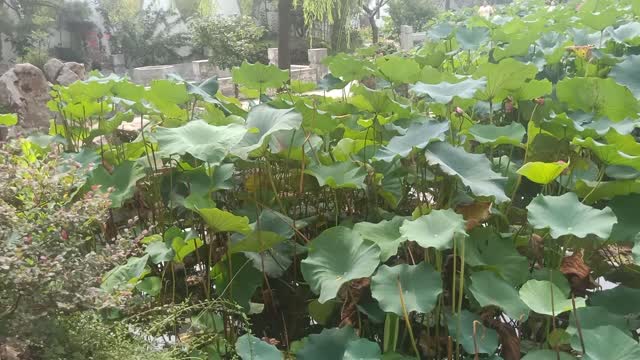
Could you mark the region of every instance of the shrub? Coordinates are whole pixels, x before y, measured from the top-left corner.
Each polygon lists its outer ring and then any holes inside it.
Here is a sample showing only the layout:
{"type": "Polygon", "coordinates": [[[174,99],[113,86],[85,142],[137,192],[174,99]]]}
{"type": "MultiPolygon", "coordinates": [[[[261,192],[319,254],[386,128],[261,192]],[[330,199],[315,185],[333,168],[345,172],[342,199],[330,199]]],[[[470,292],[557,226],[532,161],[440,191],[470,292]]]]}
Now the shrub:
{"type": "MultiPolygon", "coordinates": [[[[401,25],[408,25],[413,27],[414,31],[422,31],[428,23],[428,21],[436,15],[436,10],[431,0],[391,0],[389,3],[389,18],[393,35],[399,35],[401,25]]],[[[390,30],[387,26],[386,31],[390,30]]]]}
{"type": "Polygon", "coordinates": [[[191,29],[195,46],[211,52],[209,58],[211,62],[220,68],[225,69],[229,69],[235,66],[239,66],[243,61],[267,63],[267,46],[263,39],[265,32],[264,28],[256,24],[252,18],[244,16],[226,17],[217,17],[202,17],[192,22],[191,29]]]}

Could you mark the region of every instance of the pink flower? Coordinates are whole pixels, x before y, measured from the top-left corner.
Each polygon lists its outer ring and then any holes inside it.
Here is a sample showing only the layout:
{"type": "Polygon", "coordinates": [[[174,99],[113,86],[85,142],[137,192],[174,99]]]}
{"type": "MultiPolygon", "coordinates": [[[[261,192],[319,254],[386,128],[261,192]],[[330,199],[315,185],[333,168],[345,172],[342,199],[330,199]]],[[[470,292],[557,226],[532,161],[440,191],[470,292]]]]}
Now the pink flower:
{"type": "Polygon", "coordinates": [[[456,107],[455,110],[456,115],[458,116],[462,116],[464,114],[464,110],[462,108],[458,107],[456,107]]]}
{"type": "Polygon", "coordinates": [[[534,99],[534,101],[536,104],[541,106],[545,104],[545,101],[544,97],[541,97],[534,99]]]}

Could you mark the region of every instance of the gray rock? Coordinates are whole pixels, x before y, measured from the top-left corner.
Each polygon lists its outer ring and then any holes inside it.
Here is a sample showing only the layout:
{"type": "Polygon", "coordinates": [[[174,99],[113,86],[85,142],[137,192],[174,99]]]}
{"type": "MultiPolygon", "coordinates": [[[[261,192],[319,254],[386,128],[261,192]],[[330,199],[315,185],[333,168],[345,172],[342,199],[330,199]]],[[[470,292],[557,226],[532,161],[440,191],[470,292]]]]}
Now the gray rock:
{"type": "Polygon", "coordinates": [[[81,78],[73,71],[68,67],[65,64],[65,66],[61,68],[60,72],[56,79],[55,84],[58,84],[63,86],[67,86],[77,81],[81,80],[81,78]]]}
{"type": "Polygon", "coordinates": [[[48,128],[51,114],[47,107],[47,103],[50,99],[49,90],[49,85],[43,72],[38,68],[31,64],[17,64],[12,68],[0,77],[0,108],[5,111],[18,113],[19,125],[26,128],[48,128]]]}
{"type": "Polygon", "coordinates": [[[84,80],[86,76],[86,72],[84,64],[82,64],[75,62],[67,62],[63,65],[72,71],[77,75],[80,80],[84,80]]]}
{"type": "Polygon", "coordinates": [[[44,68],[44,73],[47,80],[52,83],[55,83],[57,78],[59,75],[61,70],[64,66],[64,63],[56,58],[51,58],[45,63],[44,68]]]}

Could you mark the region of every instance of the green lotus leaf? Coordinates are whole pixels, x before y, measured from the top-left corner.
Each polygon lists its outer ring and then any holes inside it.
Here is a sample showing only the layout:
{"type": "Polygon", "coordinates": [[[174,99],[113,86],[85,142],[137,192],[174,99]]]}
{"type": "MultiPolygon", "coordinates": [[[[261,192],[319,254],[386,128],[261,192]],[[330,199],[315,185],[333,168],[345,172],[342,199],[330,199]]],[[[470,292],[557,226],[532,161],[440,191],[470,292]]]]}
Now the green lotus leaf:
{"type": "Polygon", "coordinates": [[[625,180],[603,181],[578,179],[575,183],[574,191],[578,196],[583,198],[583,203],[587,204],[591,204],[604,199],[610,199],[617,197],[628,195],[636,193],[640,193],[640,181],[636,180],[625,180]]]}
{"type": "Polygon", "coordinates": [[[370,276],[376,269],[380,261],[380,248],[372,242],[363,240],[358,233],[346,227],[339,226],[327,229],[311,242],[307,258],[302,261],[301,270],[304,278],[309,284],[313,292],[320,295],[318,301],[322,303],[335,298],[341,286],[349,281],[370,276]]]}
{"type": "Polygon", "coordinates": [[[291,89],[292,92],[300,94],[308,92],[315,90],[317,86],[315,82],[307,82],[299,80],[292,80],[290,85],[291,89]]]}
{"type": "Polygon", "coordinates": [[[264,341],[250,334],[245,334],[237,339],[235,346],[237,354],[243,360],[283,360],[283,355],[275,346],[264,341]]]}
{"type": "Polygon", "coordinates": [[[160,277],[154,276],[150,276],[143,279],[136,285],[136,289],[137,289],[151,296],[156,296],[161,293],[162,286],[162,282],[160,277]]]}
{"type": "Polygon", "coordinates": [[[219,86],[218,77],[216,76],[206,79],[197,87],[206,93],[208,95],[212,97],[215,96],[219,89],[219,86]]]}
{"type": "MultiPolygon", "coordinates": [[[[567,298],[560,288],[550,281],[542,280],[529,280],[519,290],[520,297],[525,304],[533,311],[540,314],[549,315],[555,314],[556,316],[562,313],[573,309],[572,300],[567,298]]],[[[582,298],[576,298],[576,308],[585,306],[585,300],[582,298]]]]}
{"type": "MultiPolygon", "coordinates": [[[[465,262],[476,270],[490,270],[494,272],[511,285],[515,287],[519,286],[528,279],[529,260],[517,251],[513,240],[508,237],[503,238],[492,229],[488,228],[477,227],[469,232],[469,237],[456,241],[465,241],[465,262]]],[[[462,248],[459,244],[458,249],[462,248]]]]}
{"type": "Polygon", "coordinates": [[[214,281],[218,294],[234,301],[239,305],[247,312],[250,310],[250,301],[257,288],[262,285],[264,278],[262,273],[250,265],[251,260],[248,259],[240,253],[236,253],[230,257],[218,262],[212,269],[210,276],[214,281]]]}
{"type": "Polygon", "coordinates": [[[174,81],[161,79],[163,80],[152,80],[149,90],[144,94],[145,98],[161,109],[168,105],[181,105],[185,103],[189,100],[189,97],[186,86],[184,82],[179,83],[174,81]]]}
{"type": "Polygon", "coordinates": [[[182,237],[178,236],[171,239],[171,246],[175,253],[175,256],[173,260],[177,263],[183,263],[186,256],[187,256],[195,251],[204,244],[202,240],[196,237],[190,236],[182,237]]]}
{"type": "MultiPolygon", "coordinates": [[[[582,355],[582,359],[589,360],[609,360],[613,359],[620,360],[634,360],[640,358],[640,346],[635,339],[632,338],[629,333],[612,326],[608,325],[595,328],[582,330],[581,338],[584,343],[586,353],[582,355]]],[[[580,335],[574,335],[571,341],[572,348],[578,351],[582,350],[580,335]]]]}
{"type": "Polygon", "coordinates": [[[610,26],[616,23],[617,18],[619,15],[618,10],[610,8],[604,11],[594,12],[589,12],[583,11],[580,17],[581,22],[585,25],[590,27],[597,31],[601,31],[610,26]]]}
{"type": "Polygon", "coordinates": [[[599,306],[604,308],[611,313],[625,316],[633,314],[640,314],[640,289],[631,288],[621,285],[611,289],[596,292],[590,296],[590,305],[595,306],[599,306]]]}
{"type": "Polygon", "coordinates": [[[396,215],[390,220],[384,220],[378,223],[362,222],[356,223],[353,228],[353,230],[361,235],[363,239],[374,242],[381,250],[380,259],[383,263],[392,256],[396,255],[398,248],[401,243],[405,241],[400,232],[400,227],[405,219],[396,215]]]}
{"type": "Polygon", "coordinates": [[[319,89],[326,91],[341,89],[343,89],[348,83],[330,73],[326,75],[320,80],[319,80],[317,85],[319,89]]]}
{"type": "Polygon", "coordinates": [[[17,124],[18,123],[18,119],[17,114],[0,114],[0,125],[7,126],[13,126],[17,124]]]}
{"type": "Polygon", "coordinates": [[[493,196],[497,202],[501,202],[509,200],[504,191],[503,187],[506,182],[506,178],[492,170],[491,162],[484,155],[467,153],[464,149],[453,146],[445,141],[428,144],[425,155],[429,163],[436,164],[446,173],[450,175],[459,177],[462,182],[471,189],[472,193],[478,196],[493,196]]]}
{"type": "Polygon", "coordinates": [[[609,177],[613,179],[622,180],[632,180],[636,179],[640,177],[640,171],[637,170],[631,167],[626,166],[622,165],[612,165],[605,168],[605,174],[609,177]]]}
{"type": "Polygon", "coordinates": [[[462,310],[459,314],[455,315],[447,316],[447,324],[449,329],[449,333],[455,340],[459,332],[460,338],[457,343],[461,345],[466,352],[472,354],[476,353],[476,344],[477,346],[477,353],[486,354],[494,354],[499,344],[496,330],[484,327],[479,316],[466,310],[462,310]],[[458,332],[458,320],[460,324],[460,328],[458,332]],[[474,325],[476,329],[474,332],[474,325]]]}
{"type": "Polygon", "coordinates": [[[449,122],[439,122],[428,120],[427,121],[415,122],[410,125],[405,134],[396,136],[391,139],[388,144],[379,149],[374,156],[376,159],[387,162],[391,162],[397,157],[406,158],[414,148],[423,149],[433,140],[444,140],[445,133],[449,130],[449,122]]]}
{"type": "Polygon", "coordinates": [[[393,313],[399,316],[403,316],[403,302],[407,312],[429,313],[435,306],[439,296],[442,292],[442,283],[441,274],[433,269],[432,265],[422,262],[417,265],[410,265],[402,264],[391,267],[384,265],[381,266],[371,280],[371,289],[372,295],[378,302],[381,309],[388,313],[393,313]]]}
{"type": "Polygon", "coordinates": [[[605,79],[591,77],[587,78],[566,78],[558,82],[556,89],[558,100],[567,104],[571,109],[580,110],[587,112],[594,112],[600,115],[605,116],[614,121],[621,121],[628,117],[635,118],[639,109],[638,102],[630,90],[619,84],[611,78],[605,79]]]}
{"type": "Polygon", "coordinates": [[[528,178],[530,180],[536,183],[545,185],[554,181],[570,164],[563,162],[546,163],[544,162],[528,162],[518,169],[517,173],[528,178]]]}
{"type": "Polygon", "coordinates": [[[211,230],[218,232],[236,232],[246,234],[252,230],[249,226],[249,219],[246,217],[237,216],[229,212],[215,208],[208,208],[206,209],[198,209],[198,212],[211,230]]]}
{"type": "Polygon", "coordinates": [[[229,149],[237,145],[241,140],[247,131],[245,127],[238,125],[232,124],[224,126],[216,126],[210,125],[201,120],[195,120],[177,128],[165,128],[159,127],[155,135],[158,142],[159,150],[159,155],[166,157],[173,155],[180,155],[189,154],[198,159],[213,165],[218,165],[229,153],[229,149]]]}
{"type": "Polygon", "coordinates": [[[340,188],[364,188],[365,184],[364,184],[367,174],[365,169],[357,164],[350,161],[345,161],[327,165],[315,165],[305,170],[305,173],[312,175],[317,179],[319,185],[322,186],[328,185],[330,187],[335,189],[340,188]]]}
{"type": "Polygon", "coordinates": [[[527,206],[529,223],[536,229],[540,229],[549,228],[551,236],[555,238],[565,235],[573,235],[582,239],[591,233],[603,239],[608,239],[613,226],[618,220],[610,207],[606,207],[602,210],[596,209],[581,203],[575,193],[567,193],[560,196],[545,196],[539,195],[527,206]]]}
{"type": "Polygon", "coordinates": [[[143,85],[139,85],[129,81],[119,81],[115,83],[111,90],[114,95],[120,98],[135,102],[140,102],[145,95],[145,88],[143,85]]]}
{"type": "Polygon", "coordinates": [[[619,150],[618,146],[615,144],[604,144],[596,141],[591,138],[583,139],[575,138],[571,143],[590,150],[603,162],[608,165],[617,165],[630,167],[637,170],[640,170],[640,155],[636,156],[627,154],[619,150]]]}
{"type": "Polygon", "coordinates": [[[476,79],[468,78],[457,83],[442,82],[435,84],[427,84],[419,82],[414,85],[410,86],[410,91],[419,96],[423,96],[428,95],[438,103],[447,104],[451,102],[454,97],[465,99],[473,98],[477,92],[485,88],[486,84],[487,84],[485,78],[476,79]]]}
{"type": "Polygon", "coordinates": [[[260,94],[264,93],[268,88],[278,88],[284,85],[289,79],[289,75],[287,71],[281,70],[273,65],[264,65],[260,63],[250,64],[245,60],[240,66],[232,69],[232,78],[235,83],[254,90],[258,90],[260,94]]]}
{"type": "Polygon", "coordinates": [[[616,242],[632,242],[640,231],[640,223],[638,220],[638,215],[640,211],[640,194],[634,194],[627,196],[619,196],[614,198],[608,204],[617,218],[617,222],[613,227],[610,238],[616,242]]]}
{"type": "Polygon", "coordinates": [[[372,71],[370,67],[371,64],[364,60],[352,55],[342,53],[326,59],[324,64],[327,64],[330,71],[334,76],[340,78],[347,83],[356,80],[361,80],[371,75],[372,71]]]}
{"type": "Polygon", "coordinates": [[[630,22],[622,25],[614,29],[612,28],[607,29],[610,35],[613,40],[619,43],[625,43],[636,46],[638,45],[638,39],[640,36],[640,22],[630,22]]]}
{"type": "Polygon", "coordinates": [[[530,100],[539,98],[552,93],[552,83],[546,79],[541,80],[531,80],[525,83],[519,90],[515,92],[513,97],[515,101],[522,100],[530,100]]]}
{"type": "Polygon", "coordinates": [[[164,262],[168,262],[173,260],[175,256],[174,250],[163,241],[162,242],[160,238],[159,241],[154,241],[148,244],[145,249],[145,253],[149,254],[149,260],[154,264],[159,264],[164,262]]]}
{"type": "Polygon", "coordinates": [[[556,351],[548,349],[542,350],[536,350],[528,352],[521,360],[575,360],[576,358],[570,354],[565,352],[559,352],[559,356],[556,351]]]}
{"type": "Polygon", "coordinates": [[[252,108],[247,117],[246,126],[250,131],[246,132],[237,146],[232,152],[244,159],[254,151],[259,149],[266,145],[271,136],[278,132],[299,129],[302,124],[302,115],[294,109],[276,109],[266,105],[260,105],[252,108]]]}
{"type": "Polygon", "coordinates": [[[400,228],[400,232],[404,238],[417,243],[424,248],[433,247],[439,250],[449,249],[452,248],[454,239],[457,235],[466,235],[465,228],[465,221],[462,215],[456,213],[450,208],[445,210],[433,210],[428,214],[420,217],[412,221],[406,220],[400,228]]]}
{"type": "Polygon", "coordinates": [[[368,360],[378,359],[381,357],[380,350],[377,344],[365,339],[359,339],[353,328],[348,326],[341,328],[324,329],[320,334],[315,334],[309,335],[301,349],[296,352],[296,359],[303,360],[353,360],[357,359],[368,360]]]}
{"type": "Polygon", "coordinates": [[[405,116],[410,113],[410,108],[393,100],[394,96],[387,90],[373,90],[363,86],[355,86],[350,89],[354,95],[349,102],[359,109],[376,114],[396,114],[405,116]]]}
{"type": "Polygon", "coordinates": [[[239,252],[255,252],[257,253],[265,251],[271,248],[285,240],[285,238],[276,233],[269,231],[254,231],[246,236],[245,238],[231,246],[229,250],[231,254],[239,252]]]}
{"type": "Polygon", "coordinates": [[[77,81],[69,85],[66,89],[70,97],[76,100],[89,101],[94,101],[105,97],[111,93],[111,90],[115,83],[111,81],[95,80],[88,80],[84,81],[77,81]]]}
{"type": "Polygon", "coordinates": [[[456,30],[455,36],[458,42],[463,50],[476,50],[490,39],[490,33],[488,28],[484,27],[477,27],[469,28],[465,27],[461,27],[456,30]]]}
{"type": "Polygon", "coordinates": [[[636,70],[640,65],[640,55],[629,55],[622,62],[615,65],[609,74],[609,77],[613,78],[616,82],[627,87],[633,94],[636,98],[640,97],[640,75],[636,70]]]}
{"type": "Polygon", "coordinates": [[[378,70],[382,75],[393,83],[402,84],[413,83],[418,80],[421,70],[417,62],[411,58],[407,58],[393,55],[391,56],[380,57],[376,59],[376,63],[378,70]]]}
{"type": "Polygon", "coordinates": [[[127,263],[116,267],[105,274],[102,280],[101,288],[107,292],[111,292],[123,286],[135,284],[147,272],[146,268],[149,255],[145,255],[141,257],[131,257],[127,259],[127,263]]]}
{"type": "Polygon", "coordinates": [[[109,192],[109,197],[112,209],[121,207],[124,202],[132,197],[136,190],[136,185],[138,180],[142,179],[145,175],[144,169],[136,163],[131,161],[124,161],[116,166],[111,174],[102,166],[97,167],[89,176],[87,183],[88,187],[96,185],[99,186],[98,191],[104,193],[109,192]]]}
{"type": "Polygon", "coordinates": [[[536,65],[527,65],[514,59],[508,58],[496,64],[490,63],[486,63],[479,66],[473,78],[480,78],[484,77],[487,81],[485,90],[481,91],[479,98],[483,100],[500,101],[511,93],[516,92],[525,85],[525,82],[530,79],[533,79],[538,71],[536,65]]]}
{"type": "Polygon", "coordinates": [[[527,306],[520,298],[518,291],[511,285],[499,277],[493,271],[482,271],[471,274],[471,279],[472,283],[469,289],[474,297],[482,307],[494,305],[500,308],[512,319],[522,322],[528,318],[529,310],[527,306]]]}
{"type": "Polygon", "coordinates": [[[502,126],[475,124],[467,130],[469,134],[473,136],[474,140],[482,144],[488,143],[494,145],[501,145],[508,144],[516,146],[520,146],[526,132],[525,128],[519,123],[515,122],[506,126],[502,126]]]}
{"type": "Polygon", "coordinates": [[[430,28],[427,32],[427,38],[434,40],[439,40],[444,39],[450,37],[453,33],[454,27],[450,23],[446,22],[440,22],[430,28]]]}
{"type": "Polygon", "coordinates": [[[567,329],[567,333],[574,335],[578,333],[578,329],[576,321],[576,316],[579,320],[580,328],[581,330],[592,329],[602,326],[612,326],[624,331],[628,331],[629,327],[627,323],[627,319],[622,315],[611,313],[604,308],[599,306],[586,306],[588,307],[579,308],[574,312],[570,312],[569,325],[567,329]]]}
{"type": "Polygon", "coordinates": [[[551,281],[554,284],[561,290],[563,294],[569,297],[571,291],[571,287],[567,278],[563,273],[558,270],[544,267],[542,268],[534,270],[531,275],[531,279],[551,281]]]}

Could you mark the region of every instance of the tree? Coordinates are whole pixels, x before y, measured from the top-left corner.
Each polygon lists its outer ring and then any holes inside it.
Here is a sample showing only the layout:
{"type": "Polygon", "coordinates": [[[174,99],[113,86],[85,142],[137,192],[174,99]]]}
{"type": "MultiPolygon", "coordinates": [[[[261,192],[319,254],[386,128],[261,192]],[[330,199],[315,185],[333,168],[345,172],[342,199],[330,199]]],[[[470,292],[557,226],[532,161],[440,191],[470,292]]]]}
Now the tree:
{"type": "Polygon", "coordinates": [[[308,27],[312,27],[316,22],[326,22],[331,25],[331,47],[336,52],[345,50],[350,46],[350,40],[351,30],[349,26],[349,20],[362,11],[362,4],[363,0],[294,0],[293,4],[296,5],[302,2],[305,23],[308,27]]]}
{"type": "Polygon", "coordinates": [[[422,31],[430,19],[436,15],[436,11],[431,0],[391,0],[389,3],[389,15],[392,21],[395,34],[400,34],[400,27],[403,25],[408,25],[413,27],[414,31],[422,31]]]}
{"type": "Polygon", "coordinates": [[[291,64],[290,43],[291,14],[292,4],[292,0],[279,0],[278,5],[278,18],[279,22],[278,45],[278,65],[280,69],[289,70],[291,64]]]}
{"type": "Polygon", "coordinates": [[[379,29],[375,21],[380,12],[381,8],[388,4],[390,0],[373,0],[373,5],[369,4],[363,4],[363,9],[368,19],[372,32],[372,43],[377,44],[379,40],[379,29]]]}

